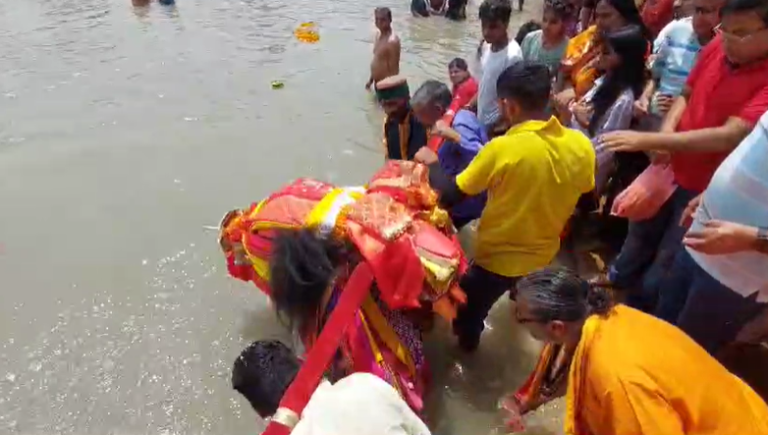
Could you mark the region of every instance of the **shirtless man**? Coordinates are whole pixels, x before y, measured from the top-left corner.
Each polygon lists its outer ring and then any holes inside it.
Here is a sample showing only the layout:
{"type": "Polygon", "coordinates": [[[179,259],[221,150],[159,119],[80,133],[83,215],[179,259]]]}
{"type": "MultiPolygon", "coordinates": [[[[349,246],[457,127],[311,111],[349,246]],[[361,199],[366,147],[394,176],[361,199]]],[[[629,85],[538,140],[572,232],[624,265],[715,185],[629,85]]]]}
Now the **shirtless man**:
{"type": "Polygon", "coordinates": [[[378,30],[373,50],[373,59],[370,66],[371,70],[370,77],[366,84],[366,88],[368,91],[373,84],[387,77],[398,75],[401,49],[400,39],[393,31],[391,25],[392,20],[391,9],[384,7],[376,8],[374,13],[376,26],[378,30]]]}

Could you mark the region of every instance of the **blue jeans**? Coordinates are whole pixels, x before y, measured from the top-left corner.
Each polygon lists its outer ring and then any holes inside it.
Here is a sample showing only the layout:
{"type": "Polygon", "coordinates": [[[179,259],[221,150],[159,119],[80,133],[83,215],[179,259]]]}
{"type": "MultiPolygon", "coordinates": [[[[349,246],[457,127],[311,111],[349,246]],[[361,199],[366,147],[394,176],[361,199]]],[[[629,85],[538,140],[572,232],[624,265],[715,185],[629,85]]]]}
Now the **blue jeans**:
{"type": "Polygon", "coordinates": [[[679,224],[683,212],[690,201],[698,193],[678,187],[672,195],[662,206],[654,217],[643,221],[630,223],[627,236],[619,254],[610,267],[608,277],[615,286],[628,291],[626,304],[640,310],[647,312],[653,311],[657,301],[660,283],[670,268],[681,245],[686,229],[679,224]]]}
{"type": "Polygon", "coordinates": [[[757,294],[747,297],[735,292],[722,284],[698,265],[685,248],[681,249],[676,256],[672,270],[661,285],[658,305],[655,314],[659,317],[679,327],[711,354],[715,354],[734,340],[742,327],[761,313],[766,304],[756,302],[757,294]]]}

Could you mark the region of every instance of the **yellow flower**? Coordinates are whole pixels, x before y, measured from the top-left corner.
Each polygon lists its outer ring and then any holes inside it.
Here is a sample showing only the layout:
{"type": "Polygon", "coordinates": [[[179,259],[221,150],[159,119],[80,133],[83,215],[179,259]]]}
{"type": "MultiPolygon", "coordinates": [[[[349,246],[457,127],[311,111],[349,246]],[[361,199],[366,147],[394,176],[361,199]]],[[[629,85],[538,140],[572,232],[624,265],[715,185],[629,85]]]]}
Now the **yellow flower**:
{"type": "Polygon", "coordinates": [[[295,37],[301,42],[310,43],[315,43],[319,41],[319,34],[317,30],[316,26],[314,22],[306,22],[301,24],[294,32],[295,37]]]}

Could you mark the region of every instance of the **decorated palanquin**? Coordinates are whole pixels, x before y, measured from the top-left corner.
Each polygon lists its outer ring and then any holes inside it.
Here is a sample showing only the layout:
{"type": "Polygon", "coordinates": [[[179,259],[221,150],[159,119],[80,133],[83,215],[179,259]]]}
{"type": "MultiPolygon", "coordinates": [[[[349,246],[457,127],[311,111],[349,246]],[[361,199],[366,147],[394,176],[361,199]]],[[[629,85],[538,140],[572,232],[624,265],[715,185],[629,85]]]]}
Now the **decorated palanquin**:
{"type": "Polygon", "coordinates": [[[302,369],[284,397],[277,418],[266,433],[283,433],[295,418],[284,417],[299,415],[324,373],[338,356],[339,349],[348,347],[354,370],[372,372],[392,384],[413,409],[419,410],[421,390],[409,379],[418,379],[416,359],[393,326],[392,314],[428,307],[444,319],[452,320],[465,297],[457,283],[466,266],[466,261],[447,213],[437,205],[437,193],[429,187],[427,166],[412,162],[391,160],[373,176],[364,188],[342,188],[307,178],[297,180],[247,209],[228,212],[221,224],[220,245],[226,257],[230,275],[251,282],[268,295],[272,294],[269,283],[269,262],[272,242],[280,230],[313,229],[319,236],[336,238],[354,246],[362,259],[344,279],[329,317],[317,334],[303,338],[308,351],[302,369]],[[362,342],[359,347],[369,351],[370,359],[355,352],[356,344],[362,342]]]}
{"type": "Polygon", "coordinates": [[[269,296],[269,259],[271,242],[277,231],[287,229],[314,228],[321,234],[347,240],[353,243],[371,266],[382,298],[391,309],[418,308],[424,302],[430,302],[436,312],[449,321],[455,317],[457,305],[465,299],[457,280],[466,268],[466,261],[446,211],[437,206],[437,193],[429,187],[427,166],[412,162],[392,160],[376,173],[365,188],[339,188],[327,183],[305,178],[299,179],[245,210],[235,210],[228,213],[221,223],[220,245],[226,257],[230,275],[245,281],[251,281],[269,296]]]}

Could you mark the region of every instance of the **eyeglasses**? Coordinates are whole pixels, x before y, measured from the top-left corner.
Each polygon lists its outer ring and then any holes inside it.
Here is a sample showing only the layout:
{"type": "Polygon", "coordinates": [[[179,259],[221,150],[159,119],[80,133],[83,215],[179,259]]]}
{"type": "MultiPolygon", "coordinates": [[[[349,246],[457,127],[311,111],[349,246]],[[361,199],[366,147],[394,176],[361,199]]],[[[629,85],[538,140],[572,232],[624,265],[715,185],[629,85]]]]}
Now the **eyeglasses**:
{"type": "Polygon", "coordinates": [[[715,33],[720,34],[724,40],[726,40],[740,44],[748,42],[754,38],[755,36],[765,32],[768,28],[764,28],[743,36],[732,33],[727,31],[722,28],[722,24],[718,24],[714,29],[715,33]]]}

